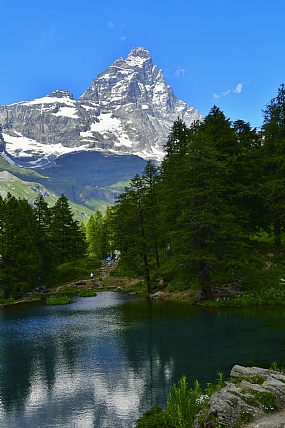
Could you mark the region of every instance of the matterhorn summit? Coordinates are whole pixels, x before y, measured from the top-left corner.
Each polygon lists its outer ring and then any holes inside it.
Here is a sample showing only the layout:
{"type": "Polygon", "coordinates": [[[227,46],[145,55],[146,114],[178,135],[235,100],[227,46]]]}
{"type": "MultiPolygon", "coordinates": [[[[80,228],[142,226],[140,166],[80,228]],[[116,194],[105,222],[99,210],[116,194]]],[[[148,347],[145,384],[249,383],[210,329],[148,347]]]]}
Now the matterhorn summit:
{"type": "Polygon", "coordinates": [[[42,98],[0,107],[0,131],[2,127],[1,139],[2,155],[19,165],[23,164],[31,167],[47,165],[60,155],[78,151],[97,151],[107,154],[134,154],[146,159],[162,160],[164,154],[163,147],[174,121],[179,117],[189,126],[194,121],[203,119],[198,110],[177,99],[170,86],[166,84],[162,71],[153,64],[150,52],[142,47],[132,49],[126,59],[120,58],[93,80],[90,86],[77,102],[68,90],[57,90],[42,98]]]}

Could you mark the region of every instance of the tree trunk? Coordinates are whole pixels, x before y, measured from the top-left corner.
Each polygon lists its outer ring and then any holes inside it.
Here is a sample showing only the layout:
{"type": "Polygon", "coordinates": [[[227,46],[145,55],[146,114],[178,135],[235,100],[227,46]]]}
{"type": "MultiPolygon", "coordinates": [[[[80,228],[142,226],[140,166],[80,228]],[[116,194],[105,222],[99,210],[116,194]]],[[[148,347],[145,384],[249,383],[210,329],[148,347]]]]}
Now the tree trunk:
{"type": "Polygon", "coordinates": [[[151,293],[151,285],[150,274],[148,262],[146,253],[145,255],[144,253],[144,259],[145,271],[145,275],[147,288],[147,292],[150,293],[151,293]]]}
{"type": "Polygon", "coordinates": [[[210,271],[208,266],[205,262],[204,260],[201,260],[199,264],[199,268],[200,272],[199,274],[200,278],[199,278],[203,294],[204,294],[206,300],[214,300],[214,297],[210,283],[210,271]]]}
{"type": "Polygon", "coordinates": [[[274,229],[275,241],[275,245],[278,250],[280,250],[282,245],[281,238],[281,221],[280,216],[279,214],[275,214],[274,219],[274,229]]]}

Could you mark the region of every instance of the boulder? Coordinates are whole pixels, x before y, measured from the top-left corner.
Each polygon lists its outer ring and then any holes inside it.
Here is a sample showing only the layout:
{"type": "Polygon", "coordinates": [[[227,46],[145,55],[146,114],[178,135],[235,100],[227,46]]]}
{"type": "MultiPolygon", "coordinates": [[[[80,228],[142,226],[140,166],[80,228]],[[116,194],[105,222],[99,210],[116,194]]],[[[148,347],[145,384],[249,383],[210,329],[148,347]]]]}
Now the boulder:
{"type": "Polygon", "coordinates": [[[232,428],[239,426],[243,422],[248,422],[252,420],[257,423],[256,427],[258,427],[258,420],[262,419],[267,414],[272,413],[285,407],[285,376],[279,371],[254,367],[244,367],[236,364],[232,369],[230,375],[233,381],[226,382],[226,386],[212,395],[209,399],[207,409],[203,409],[197,416],[194,423],[194,428],[216,427],[219,423],[221,427],[232,428]]]}
{"type": "Polygon", "coordinates": [[[161,291],[159,291],[157,292],[152,295],[151,294],[151,298],[159,298],[168,297],[168,294],[161,291]]]}

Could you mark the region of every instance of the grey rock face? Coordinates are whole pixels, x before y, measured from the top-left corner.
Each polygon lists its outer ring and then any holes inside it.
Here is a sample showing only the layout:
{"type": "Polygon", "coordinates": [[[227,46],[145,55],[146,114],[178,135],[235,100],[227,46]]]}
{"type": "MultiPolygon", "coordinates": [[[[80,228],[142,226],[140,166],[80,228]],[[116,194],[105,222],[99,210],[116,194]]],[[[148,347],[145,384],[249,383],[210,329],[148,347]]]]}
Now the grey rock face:
{"type": "MultiPolygon", "coordinates": [[[[284,409],[285,405],[285,376],[279,372],[271,370],[255,367],[246,367],[235,365],[231,371],[230,376],[237,379],[234,383],[228,381],[225,387],[211,396],[208,403],[208,408],[203,410],[197,417],[194,423],[194,428],[204,428],[214,420],[223,427],[232,428],[251,419],[254,421],[249,425],[253,427],[270,426],[284,426],[282,425],[266,425],[275,415],[274,410],[284,409]],[[275,407],[272,407],[272,397],[275,397],[275,407]],[[264,416],[268,414],[268,417],[264,416]]],[[[216,424],[208,426],[216,426],[216,424]]]]}
{"type": "Polygon", "coordinates": [[[144,158],[161,159],[163,155],[163,147],[174,121],[179,117],[189,126],[193,121],[202,119],[201,114],[197,110],[176,98],[170,86],[166,84],[162,71],[153,65],[150,53],[145,48],[133,48],[126,59],[121,58],[114,62],[107,70],[100,74],[93,80],[91,85],[76,102],[69,91],[58,90],[42,98],[0,107],[0,123],[5,144],[5,153],[20,161],[22,157],[31,162],[31,166],[39,165],[44,162],[50,162],[60,154],[81,150],[93,150],[111,154],[136,154],[144,158]]]}

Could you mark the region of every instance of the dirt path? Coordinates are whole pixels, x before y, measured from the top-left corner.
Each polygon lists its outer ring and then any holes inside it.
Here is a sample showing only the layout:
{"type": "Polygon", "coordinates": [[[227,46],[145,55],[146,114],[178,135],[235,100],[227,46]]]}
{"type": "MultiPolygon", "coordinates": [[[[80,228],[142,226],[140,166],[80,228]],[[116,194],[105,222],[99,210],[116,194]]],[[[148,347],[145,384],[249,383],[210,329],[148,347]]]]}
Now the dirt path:
{"type": "Polygon", "coordinates": [[[54,293],[64,292],[64,289],[75,284],[79,288],[84,288],[82,289],[91,288],[98,289],[99,284],[103,284],[104,288],[102,289],[114,289],[120,287],[125,290],[127,290],[134,285],[141,282],[139,281],[141,280],[124,277],[114,277],[110,275],[112,271],[116,268],[118,262],[114,260],[108,262],[104,261],[102,265],[98,270],[94,271],[94,279],[89,278],[81,281],[73,282],[56,287],[51,290],[54,293]],[[80,284],[82,281],[82,285],[80,284]]]}

